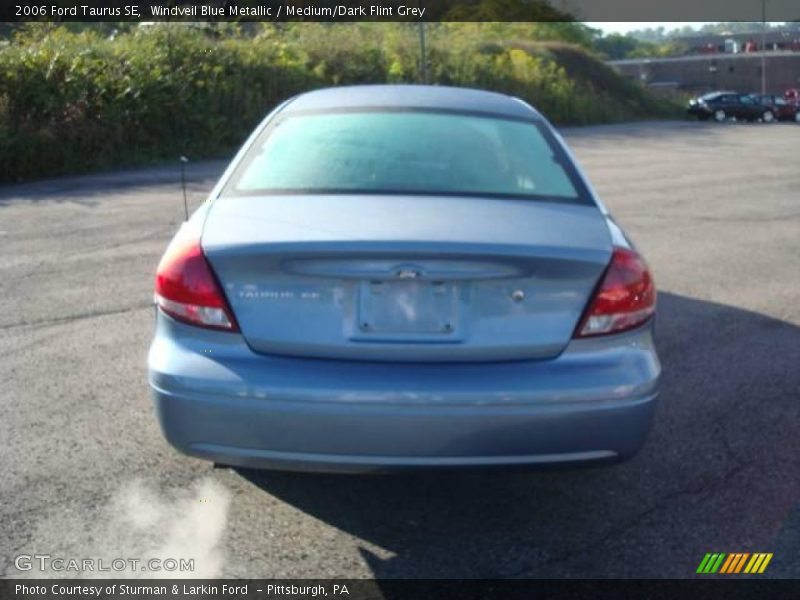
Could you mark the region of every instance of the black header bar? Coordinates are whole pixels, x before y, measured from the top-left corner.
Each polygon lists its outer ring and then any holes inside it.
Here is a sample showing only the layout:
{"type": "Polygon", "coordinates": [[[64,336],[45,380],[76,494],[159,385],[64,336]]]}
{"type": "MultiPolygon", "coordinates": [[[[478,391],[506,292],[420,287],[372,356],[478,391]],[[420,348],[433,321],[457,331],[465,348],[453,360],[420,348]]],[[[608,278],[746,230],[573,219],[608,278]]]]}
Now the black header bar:
{"type": "Polygon", "coordinates": [[[427,21],[563,21],[567,20],[649,22],[755,21],[800,21],[800,2],[796,0],[455,0],[1,0],[0,5],[0,21],[11,22],[38,21],[126,21],[141,22],[164,21],[266,21],[281,22],[304,21],[339,22],[380,21],[412,22],[427,21]]]}

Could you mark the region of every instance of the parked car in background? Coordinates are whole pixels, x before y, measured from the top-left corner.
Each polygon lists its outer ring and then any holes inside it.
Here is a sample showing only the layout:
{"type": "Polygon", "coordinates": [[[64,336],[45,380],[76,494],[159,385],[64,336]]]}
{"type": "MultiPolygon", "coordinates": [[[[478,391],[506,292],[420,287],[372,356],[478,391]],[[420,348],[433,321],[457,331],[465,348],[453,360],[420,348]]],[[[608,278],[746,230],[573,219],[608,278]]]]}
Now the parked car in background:
{"type": "Polygon", "coordinates": [[[656,289],[646,263],[593,192],[564,143],[544,117],[520,99],[484,91],[428,86],[363,86],[308,92],[281,105],[258,127],[201,208],[180,229],[158,266],[155,289],[156,331],[149,355],[149,381],[165,437],[180,451],[227,465],[316,470],[371,470],[387,468],[585,463],[630,457],[643,443],[654,416],[661,368],[653,340],[656,289]]]}
{"type": "Polygon", "coordinates": [[[776,118],[774,109],[767,105],[763,104],[751,95],[727,91],[715,91],[690,100],[686,111],[701,120],[713,119],[719,123],[731,118],[739,120],[771,122],[776,118]]]}
{"type": "Polygon", "coordinates": [[[766,106],[769,106],[773,111],[776,119],[784,121],[795,121],[800,123],[800,104],[793,103],[787,100],[784,96],[772,94],[752,94],[756,101],[766,106]]]}

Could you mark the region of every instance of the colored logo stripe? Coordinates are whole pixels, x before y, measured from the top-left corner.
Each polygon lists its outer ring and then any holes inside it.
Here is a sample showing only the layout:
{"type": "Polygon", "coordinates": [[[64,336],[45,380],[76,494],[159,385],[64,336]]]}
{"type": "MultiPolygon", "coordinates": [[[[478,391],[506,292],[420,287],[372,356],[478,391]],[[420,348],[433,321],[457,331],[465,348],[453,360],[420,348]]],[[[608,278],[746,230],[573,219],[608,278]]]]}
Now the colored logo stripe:
{"type": "Polygon", "coordinates": [[[722,574],[755,573],[763,573],[774,555],[771,553],[734,553],[729,554],[723,553],[707,553],[698,567],[696,572],[700,574],[714,574],[718,572],[722,574]]]}
{"type": "Polygon", "coordinates": [[[713,554],[706,554],[703,560],[697,570],[697,573],[716,573],[725,558],[726,554],[722,553],[715,553],[713,554]]]}
{"type": "Polygon", "coordinates": [[[719,573],[739,573],[743,567],[747,558],[750,556],[749,553],[733,553],[735,554],[730,554],[728,559],[725,563],[719,573]]]}
{"type": "Polygon", "coordinates": [[[771,559],[773,555],[772,553],[758,553],[753,555],[750,561],[744,571],[746,573],[763,573],[771,559]]]}
{"type": "Polygon", "coordinates": [[[731,567],[731,565],[735,563],[735,560],[737,556],[736,554],[729,554],[728,557],[723,564],[720,571],[722,573],[727,573],[731,567]]]}

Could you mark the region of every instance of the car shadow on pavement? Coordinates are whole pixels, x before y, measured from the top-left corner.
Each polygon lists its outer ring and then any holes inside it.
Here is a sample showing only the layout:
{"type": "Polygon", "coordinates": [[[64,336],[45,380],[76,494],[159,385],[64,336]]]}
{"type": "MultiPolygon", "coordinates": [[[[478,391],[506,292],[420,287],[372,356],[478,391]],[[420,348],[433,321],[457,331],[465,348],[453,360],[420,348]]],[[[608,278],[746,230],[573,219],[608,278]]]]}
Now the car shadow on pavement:
{"type": "MultiPolygon", "coordinates": [[[[329,475],[239,470],[240,475],[267,493],[358,539],[360,553],[376,578],[641,577],[690,577],[706,551],[765,551],[782,546],[800,498],[798,474],[800,439],[800,329],[796,325],[738,308],[663,292],[659,297],[657,342],[664,369],[660,404],[652,434],[639,454],[625,463],[588,469],[489,471],[430,471],[368,476],[329,475]]],[[[775,556],[769,570],[774,576],[791,563],[791,555],[775,556]]]]}

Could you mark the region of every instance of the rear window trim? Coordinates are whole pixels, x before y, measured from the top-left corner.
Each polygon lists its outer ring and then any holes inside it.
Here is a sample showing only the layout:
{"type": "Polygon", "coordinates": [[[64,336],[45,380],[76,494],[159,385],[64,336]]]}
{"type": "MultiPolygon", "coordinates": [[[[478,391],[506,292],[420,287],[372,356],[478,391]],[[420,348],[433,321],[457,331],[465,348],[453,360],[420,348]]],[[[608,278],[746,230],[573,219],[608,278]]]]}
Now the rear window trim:
{"type": "Polygon", "coordinates": [[[342,195],[381,196],[474,197],[504,200],[517,200],[586,206],[596,206],[593,197],[573,161],[544,119],[536,116],[525,117],[480,110],[409,106],[356,106],[293,110],[286,108],[267,122],[257,134],[225,182],[218,197],[300,196],[305,195],[342,195]],[[303,188],[236,190],[233,186],[257,155],[250,151],[266,140],[274,129],[282,122],[295,117],[334,114],[373,113],[407,113],[405,112],[469,116],[518,122],[535,126],[553,152],[555,159],[564,170],[577,195],[573,197],[547,195],[431,190],[376,190],[303,188]]]}

